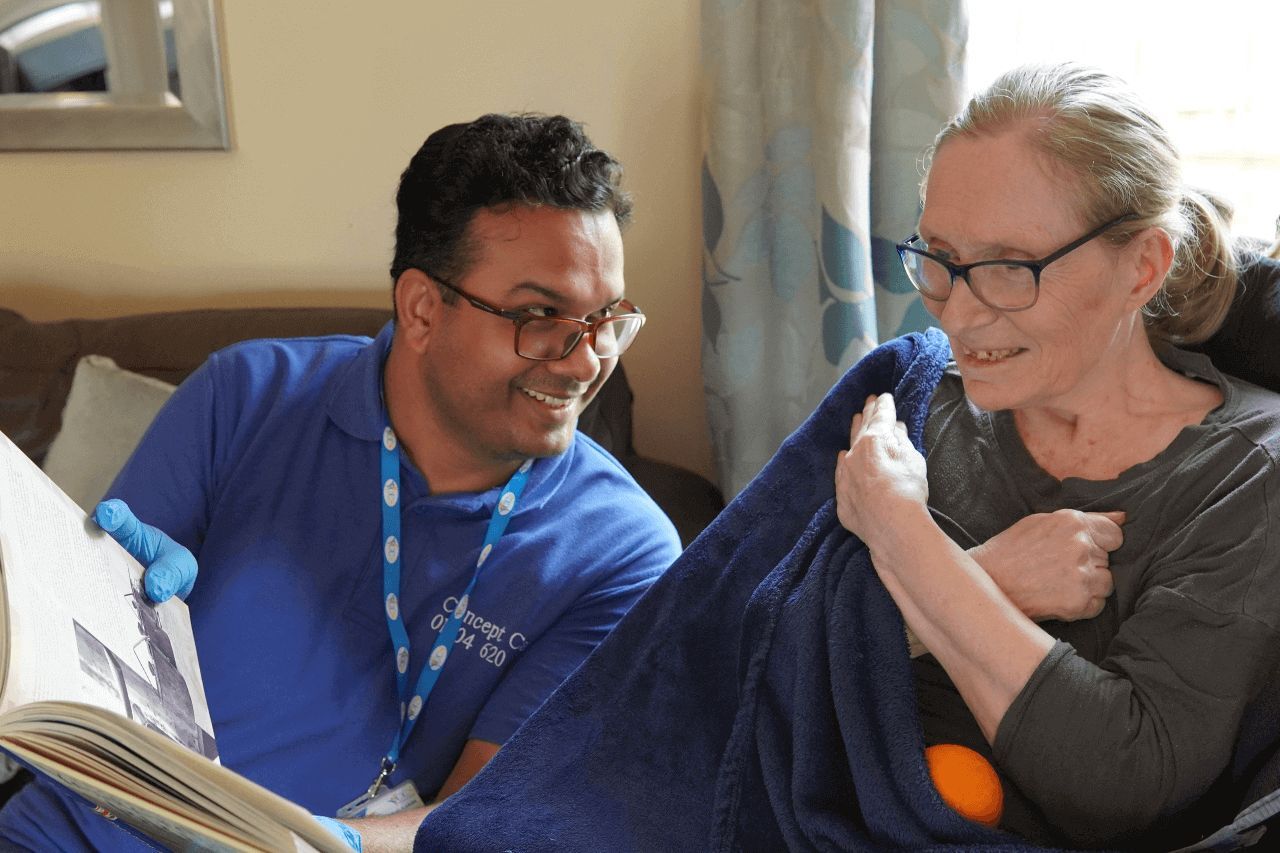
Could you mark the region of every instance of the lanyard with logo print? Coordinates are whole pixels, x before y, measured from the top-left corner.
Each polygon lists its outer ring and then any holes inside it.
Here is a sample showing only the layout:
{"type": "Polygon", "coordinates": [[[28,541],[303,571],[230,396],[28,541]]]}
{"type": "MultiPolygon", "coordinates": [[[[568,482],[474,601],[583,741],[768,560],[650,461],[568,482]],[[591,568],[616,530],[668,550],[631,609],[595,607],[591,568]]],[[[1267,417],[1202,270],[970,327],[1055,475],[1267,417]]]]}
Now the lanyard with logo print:
{"type": "Polygon", "coordinates": [[[402,723],[365,798],[373,798],[394,770],[402,749],[432,691],[457,638],[461,623],[468,609],[470,598],[483,567],[506,528],[517,500],[526,484],[534,460],[526,459],[502,489],[492,515],[469,583],[435,639],[431,652],[410,695],[408,668],[410,657],[410,641],[400,610],[400,536],[399,473],[400,463],[397,440],[384,410],[384,428],[380,454],[381,458],[384,598],[385,613],[395,657],[394,662],[402,723]]]}

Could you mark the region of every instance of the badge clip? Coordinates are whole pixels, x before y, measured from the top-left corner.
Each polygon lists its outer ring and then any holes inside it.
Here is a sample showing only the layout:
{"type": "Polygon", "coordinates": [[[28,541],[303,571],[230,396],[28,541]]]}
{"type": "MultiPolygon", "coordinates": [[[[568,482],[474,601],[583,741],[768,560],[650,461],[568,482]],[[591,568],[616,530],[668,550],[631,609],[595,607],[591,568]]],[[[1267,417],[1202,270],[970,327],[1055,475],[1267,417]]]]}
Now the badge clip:
{"type": "Polygon", "coordinates": [[[386,780],[394,771],[396,764],[384,756],[381,760],[380,771],[364,796],[368,799],[372,799],[378,794],[386,780]]]}

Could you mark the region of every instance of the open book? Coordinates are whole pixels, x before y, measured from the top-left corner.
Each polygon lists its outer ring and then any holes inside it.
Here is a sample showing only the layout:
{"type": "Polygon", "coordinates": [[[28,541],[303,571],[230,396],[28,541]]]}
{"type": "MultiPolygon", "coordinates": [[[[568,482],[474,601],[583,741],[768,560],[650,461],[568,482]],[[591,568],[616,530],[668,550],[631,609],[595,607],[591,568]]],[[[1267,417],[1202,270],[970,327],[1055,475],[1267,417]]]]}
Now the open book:
{"type": "Polygon", "coordinates": [[[344,851],[348,849],[299,807],[220,766],[186,607],[177,598],[158,606],[150,603],[142,589],[142,567],[102,531],[0,432],[0,747],[98,805],[107,817],[122,820],[174,849],[283,850],[344,851]]]}

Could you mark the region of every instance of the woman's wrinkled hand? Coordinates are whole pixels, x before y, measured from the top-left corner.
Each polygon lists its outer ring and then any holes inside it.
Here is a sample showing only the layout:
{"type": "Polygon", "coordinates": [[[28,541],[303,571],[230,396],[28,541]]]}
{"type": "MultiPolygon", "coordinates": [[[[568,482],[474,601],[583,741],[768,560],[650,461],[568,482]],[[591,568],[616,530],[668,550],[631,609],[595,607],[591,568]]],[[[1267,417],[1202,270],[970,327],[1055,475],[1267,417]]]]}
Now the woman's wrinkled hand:
{"type": "Polygon", "coordinates": [[[1121,525],[1125,519],[1124,512],[1086,512],[1064,509],[1055,512],[1030,515],[968,552],[1019,610],[1033,620],[1055,619],[1067,621],[1096,617],[1102,610],[1113,586],[1108,555],[1123,544],[1121,525]]]}
{"type": "Polygon", "coordinates": [[[904,423],[897,420],[893,396],[887,393],[867,398],[862,412],[854,415],[851,428],[850,449],[839,453],[835,474],[837,512],[841,524],[871,546],[876,535],[890,528],[905,508],[926,506],[928,495],[925,459],[911,443],[904,423]]]}

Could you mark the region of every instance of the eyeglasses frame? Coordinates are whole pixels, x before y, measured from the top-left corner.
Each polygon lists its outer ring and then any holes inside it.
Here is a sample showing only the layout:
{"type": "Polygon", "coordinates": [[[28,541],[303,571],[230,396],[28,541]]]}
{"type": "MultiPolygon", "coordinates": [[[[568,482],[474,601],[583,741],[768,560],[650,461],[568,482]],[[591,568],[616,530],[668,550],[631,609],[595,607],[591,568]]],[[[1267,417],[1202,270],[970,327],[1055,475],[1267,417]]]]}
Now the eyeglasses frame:
{"type": "MultiPolygon", "coordinates": [[[[617,305],[626,306],[624,312],[592,321],[566,317],[542,317],[523,311],[502,309],[485,302],[445,279],[424,270],[425,274],[434,281],[461,297],[475,308],[510,321],[516,326],[513,338],[513,348],[517,356],[534,361],[561,361],[572,355],[584,337],[588,338],[592,351],[596,352],[596,333],[601,325],[624,318],[638,317],[642,327],[647,318],[638,306],[626,299],[621,300],[617,305]],[[572,324],[579,327],[578,335],[563,355],[553,358],[537,358],[520,353],[518,346],[520,331],[523,326],[535,320],[544,320],[572,324]]],[[[622,353],[612,356],[602,357],[597,354],[599,358],[618,358],[622,353]]]]}
{"type": "Polygon", "coordinates": [[[921,296],[939,302],[944,302],[949,299],[957,277],[962,278],[976,299],[991,309],[1004,312],[1014,312],[1026,310],[1034,306],[1038,300],[1041,274],[1046,267],[1118,225],[1139,218],[1136,213],[1130,212],[1109,221],[1044,257],[1037,260],[1007,259],[991,259],[965,264],[955,264],[938,255],[909,244],[921,238],[918,232],[895,246],[905,270],[907,263],[906,253],[910,253],[930,259],[942,265],[950,274],[949,290],[946,296],[940,297],[933,296],[920,289],[908,271],[908,280],[921,296]],[[1020,266],[1032,271],[1034,283],[1034,292],[1031,302],[1024,306],[1013,308],[1006,308],[991,304],[973,288],[969,273],[974,267],[997,266],[1020,266]]]}

